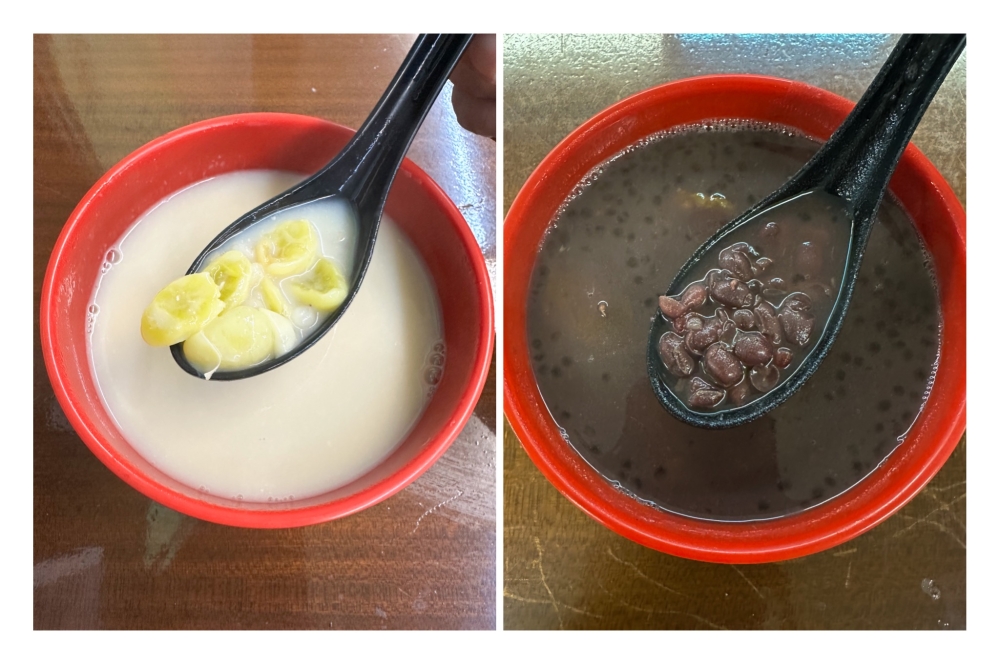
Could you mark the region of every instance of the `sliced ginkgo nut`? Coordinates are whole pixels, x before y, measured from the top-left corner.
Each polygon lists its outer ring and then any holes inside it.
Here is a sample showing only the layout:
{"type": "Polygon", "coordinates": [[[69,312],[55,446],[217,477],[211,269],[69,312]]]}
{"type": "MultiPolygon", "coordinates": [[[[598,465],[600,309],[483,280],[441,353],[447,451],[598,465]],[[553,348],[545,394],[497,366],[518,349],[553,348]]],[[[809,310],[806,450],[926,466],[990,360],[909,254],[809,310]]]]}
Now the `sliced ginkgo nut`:
{"type": "Polygon", "coordinates": [[[203,331],[199,331],[186,340],[183,347],[184,354],[189,363],[204,374],[209,375],[219,369],[221,365],[221,355],[219,351],[208,339],[203,331]]]}
{"type": "Polygon", "coordinates": [[[318,236],[314,227],[308,221],[302,220],[284,222],[262,237],[255,246],[255,257],[268,273],[275,276],[287,276],[303,272],[309,268],[315,260],[319,247],[318,236]]]}
{"type": "Polygon", "coordinates": [[[225,253],[211,261],[203,271],[211,276],[220,289],[220,296],[227,309],[243,304],[249,295],[253,279],[253,271],[251,261],[240,251],[233,250],[225,253]]]}
{"type": "Polygon", "coordinates": [[[294,325],[288,318],[284,316],[269,310],[262,310],[272,325],[274,336],[274,351],[276,358],[290,351],[297,345],[299,340],[294,325]]]}
{"type": "Polygon", "coordinates": [[[259,285],[259,290],[264,306],[271,311],[280,315],[287,317],[289,316],[291,307],[278,285],[270,277],[264,276],[259,285]]]}
{"type": "MultiPolygon", "coordinates": [[[[218,352],[218,369],[231,370],[246,368],[258,364],[271,356],[274,348],[274,333],[273,326],[263,311],[252,307],[240,305],[226,312],[207,325],[197,339],[190,342],[190,349],[200,362],[207,364],[214,362],[214,355],[210,355],[205,347],[205,341],[218,352]]],[[[195,363],[188,354],[189,344],[185,343],[184,354],[193,364],[195,363]]]]}
{"type": "Polygon", "coordinates": [[[322,257],[310,272],[287,282],[288,288],[296,299],[305,304],[311,305],[320,312],[331,312],[338,308],[346,298],[348,291],[347,281],[331,260],[322,257]]]}
{"type": "Polygon", "coordinates": [[[143,314],[140,326],[141,335],[146,343],[155,346],[169,346],[183,341],[200,330],[222,312],[225,306],[220,296],[220,288],[206,272],[184,276],[170,283],[156,295],[143,314]]]}

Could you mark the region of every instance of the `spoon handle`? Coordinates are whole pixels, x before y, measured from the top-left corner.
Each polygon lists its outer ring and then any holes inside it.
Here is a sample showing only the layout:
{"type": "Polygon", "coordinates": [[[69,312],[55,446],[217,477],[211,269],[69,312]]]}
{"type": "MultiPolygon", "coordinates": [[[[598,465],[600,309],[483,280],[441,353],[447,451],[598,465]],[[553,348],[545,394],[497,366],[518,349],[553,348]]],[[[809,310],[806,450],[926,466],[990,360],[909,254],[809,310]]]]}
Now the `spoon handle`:
{"type": "Polygon", "coordinates": [[[927,107],[965,45],[966,35],[903,35],[850,115],[796,178],[798,186],[804,189],[820,187],[852,203],[855,219],[863,223],[870,223],[896,165],[927,107]]]}
{"type": "Polygon", "coordinates": [[[472,35],[424,35],[417,38],[393,79],[367,119],[346,147],[312,179],[313,195],[340,194],[356,203],[359,214],[371,213],[377,217],[399,166],[414,137],[455,65],[471,39],[472,35]]]}

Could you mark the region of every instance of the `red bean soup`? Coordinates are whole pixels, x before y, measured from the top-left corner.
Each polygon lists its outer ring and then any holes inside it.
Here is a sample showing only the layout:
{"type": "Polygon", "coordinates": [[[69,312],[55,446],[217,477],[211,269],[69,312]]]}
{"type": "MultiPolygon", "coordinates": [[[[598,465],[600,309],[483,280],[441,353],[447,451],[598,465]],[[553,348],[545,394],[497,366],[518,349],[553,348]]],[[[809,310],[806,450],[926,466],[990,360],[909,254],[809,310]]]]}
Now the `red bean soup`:
{"type": "Polygon", "coordinates": [[[804,510],[830,499],[858,483],[903,443],[929,392],[939,355],[940,315],[934,275],[920,238],[903,210],[888,197],[880,207],[845,323],[826,360],[810,380],[784,404],[752,423],[725,430],[699,429],[680,422],[663,409],[650,388],[646,364],[646,346],[652,317],[665,316],[674,327],[666,347],[660,343],[665,375],[685,383],[673,386],[693,408],[710,409],[747,403],[780,383],[802,361],[820,335],[838,289],[850,228],[838,207],[815,195],[748,229],[723,252],[705,257],[701,278],[664,303],[660,297],[688,257],[721,226],[790,178],[818,149],[820,144],[783,128],[741,122],[721,123],[665,132],[632,147],[590,172],[562,207],[545,235],[532,275],[528,307],[528,335],[536,381],[550,413],[572,447],[613,485],[639,500],[674,513],[721,522],[773,518],[804,510]]]}

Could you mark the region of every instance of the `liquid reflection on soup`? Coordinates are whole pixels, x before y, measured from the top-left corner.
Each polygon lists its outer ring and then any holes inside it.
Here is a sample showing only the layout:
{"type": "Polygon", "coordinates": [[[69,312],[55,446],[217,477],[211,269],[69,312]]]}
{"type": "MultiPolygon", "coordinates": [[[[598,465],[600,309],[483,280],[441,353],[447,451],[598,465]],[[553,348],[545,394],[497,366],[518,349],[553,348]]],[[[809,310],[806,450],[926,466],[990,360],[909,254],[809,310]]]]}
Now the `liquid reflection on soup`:
{"type": "Polygon", "coordinates": [[[575,449],[608,480],[639,498],[676,513],[717,520],[743,520],[775,517],[799,511],[834,497],[859,482],[893,451],[918,415],[932,380],[939,348],[939,314],[935,284],[922,243],[904,212],[892,202],[883,203],[867,249],[856,290],[844,327],[824,364],[796,395],[766,416],[741,427],[714,432],[685,425],[663,410],[650,388],[645,361],[647,337],[658,299],[688,256],[718,228],[787,180],[820,146],[809,139],[773,130],[744,126],[728,131],[691,131],[669,134],[627,152],[596,170],[561,210],[542,243],[532,278],[528,307],[528,339],[536,380],[547,407],[575,449]]]}

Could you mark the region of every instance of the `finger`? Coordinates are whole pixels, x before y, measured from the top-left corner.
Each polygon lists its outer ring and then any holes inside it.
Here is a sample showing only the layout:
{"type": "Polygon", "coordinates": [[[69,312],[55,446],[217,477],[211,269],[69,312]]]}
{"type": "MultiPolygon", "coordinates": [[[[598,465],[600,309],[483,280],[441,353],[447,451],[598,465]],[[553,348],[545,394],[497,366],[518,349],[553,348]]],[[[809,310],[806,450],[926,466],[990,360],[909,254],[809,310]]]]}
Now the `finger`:
{"type": "Polygon", "coordinates": [[[495,88],[496,80],[496,34],[481,34],[473,37],[463,57],[469,64],[476,71],[495,88]]]}
{"type": "Polygon", "coordinates": [[[460,89],[466,94],[472,97],[482,99],[495,99],[495,82],[487,78],[468,61],[463,59],[456,66],[449,77],[456,89],[460,89]]]}
{"type": "Polygon", "coordinates": [[[495,100],[489,100],[479,99],[466,94],[457,87],[452,90],[452,102],[459,124],[467,130],[480,135],[495,139],[496,133],[496,105],[495,100]]]}

